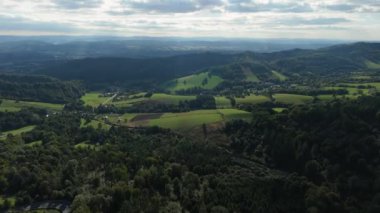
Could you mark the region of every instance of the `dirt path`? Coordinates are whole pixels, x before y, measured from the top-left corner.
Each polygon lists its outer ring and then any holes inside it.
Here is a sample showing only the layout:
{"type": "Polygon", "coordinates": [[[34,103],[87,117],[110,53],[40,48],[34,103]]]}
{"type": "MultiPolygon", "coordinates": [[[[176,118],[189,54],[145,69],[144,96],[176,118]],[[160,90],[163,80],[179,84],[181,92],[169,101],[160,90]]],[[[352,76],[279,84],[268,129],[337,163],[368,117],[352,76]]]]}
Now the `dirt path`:
{"type": "Polygon", "coordinates": [[[112,97],[108,98],[107,100],[102,103],[102,105],[106,105],[106,104],[114,99],[118,94],[119,93],[115,93],[112,97]]]}

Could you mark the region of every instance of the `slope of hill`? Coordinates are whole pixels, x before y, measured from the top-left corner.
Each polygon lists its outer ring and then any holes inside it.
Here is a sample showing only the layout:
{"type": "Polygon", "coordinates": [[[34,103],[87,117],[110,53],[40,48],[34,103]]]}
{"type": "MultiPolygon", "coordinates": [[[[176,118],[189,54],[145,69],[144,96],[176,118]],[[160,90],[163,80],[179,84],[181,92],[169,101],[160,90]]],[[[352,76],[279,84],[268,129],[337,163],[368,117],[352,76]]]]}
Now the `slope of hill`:
{"type": "Polygon", "coordinates": [[[44,76],[22,75],[16,75],[0,74],[0,98],[16,100],[32,101],[36,101],[52,103],[65,103],[76,99],[82,96],[83,92],[84,93],[80,85],[76,82],[63,82],[57,79],[52,78],[44,76]]]}
{"type": "Polygon", "coordinates": [[[377,69],[377,65],[380,61],[380,44],[376,43],[357,43],[353,44],[333,46],[316,50],[302,50],[298,49],[273,53],[256,53],[248,52],[241,54],[230,55],[226,54],[210,53],[194,54],[163,58],[140,59],[118,58],[93,58],[69,61],[45,67],[38,72],[67,80],[78,79],[90,84],[103,83],[132,83],[150,82],[161,83],[200,72],[209,72],[210,74],[219,76],[224,80],[234,80],[252,82],[256,82],[270,80],[280,80],[295,73],[311,73],[319,75],[324,75],[334,73],[345,73],[361,71],[371,69],[377,69]],[[280,79],[278,74],[282,75],[280,79]]]}
{"type": "Polygon", "coordinates": [[[231,63],[235,58],[235,56],[215,53],[204,53],[202,54],[198,54],[179,56],[164,58],[142,59],[114,58],[93,58],[69,61],[61,64],[56,64],[45,68],[38,72],[67,80],[82,80],[88,83],[104,83],[127,82],[134,82],[138,81],[147,82],[160,82],[174,78],[192,74],[201,69],[208,67],[231,63]]]}

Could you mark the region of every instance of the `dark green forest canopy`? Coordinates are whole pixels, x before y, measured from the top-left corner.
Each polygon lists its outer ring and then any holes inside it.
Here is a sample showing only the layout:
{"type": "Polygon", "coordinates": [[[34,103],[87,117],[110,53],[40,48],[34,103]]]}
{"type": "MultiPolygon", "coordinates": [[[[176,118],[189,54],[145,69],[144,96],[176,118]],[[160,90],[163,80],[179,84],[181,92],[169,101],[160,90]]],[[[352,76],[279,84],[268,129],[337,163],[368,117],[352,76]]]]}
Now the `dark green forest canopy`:
{"type": "MultiPolygon", "coordinates": [[[[354,212],[377,212],[380,208],[379,165],[379,145],[380,97],[364,97],[354,101],[341,101],[292,107],[282,113],[275,113],[268,109],[254,107],[251,111],[255,117],[251,123],[237,121],[227,124],[222,134],[229,138],[223,144],[217,139],[188,138],[171,131],[157,128],[133,129],[113,127],[109,130],[96,129],[92,127],[80,128],[81,114],[68,112],[44,117],[33,131],[17,136],[8,136],[0,145],[0,193],[8,197],[15,197],[17,205],[23,205],[31,202],[51,200],[66,200],[72,203],[72,209],[76,212],[140,212],[175,211],[186,210],[192,212],[354,212]],[[28,145],[36,141],[42,141],[39,145],[28,145]]],[[[17,119],[18,114],[14,114],[10,120],[17,119]]]]}
{"type": "Polygon", "coordinates": [[[156,84],[180,77],[203,71],[211,71],[212,74],[221,76],[226,80],[243,79],[243,70],[248,68],[262,79],[268,79],[268,76],[272,76],[272,69],[283,73],[292,74],[296,73],[305,74],[311,73],[321,75],[325,75],[333,73],[348,73],[356,71],[363,71],[368,70],[367,62],[380,63],[380,43],[356,43],[354,44],[339,45],[315,50],[302,50],[298,49],[271,53],[257,53],[249,52],[238,54],[207,53],[177,56],[164,58],[137,59],[123,58],[94,58],[75,60],[59,63],[54,62],[52,65],[46,64],[36,72],[52,76],[66,80],[82,80],[91,85],[117,83],[120,85],[129,85],[145,83],[145,87],[149,86],[152,82],[156,84]]]}
{"type": "Polygon", "coordinates": [[[32,101],[36,101],[52,103],[66,103],[74,100],[80,98],[84,94],[84,90],[78,82],[64,82],[50,77],[44,76],[29,75],[13,74],[0,74],[0,98],[17,100],[32,101]]]}

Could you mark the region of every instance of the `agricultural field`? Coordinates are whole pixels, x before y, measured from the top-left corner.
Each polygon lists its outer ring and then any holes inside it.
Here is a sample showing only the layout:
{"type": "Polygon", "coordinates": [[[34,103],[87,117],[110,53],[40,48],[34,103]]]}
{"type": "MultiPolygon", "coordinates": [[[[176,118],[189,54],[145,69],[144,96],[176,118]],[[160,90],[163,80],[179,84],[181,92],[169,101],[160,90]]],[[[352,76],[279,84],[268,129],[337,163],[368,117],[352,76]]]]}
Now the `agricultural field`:
{"type": "Polygon", "coordinates": [[[16,198],[14,197],[4,197],[0,195],[0,206],[3,206],[6,200],[10,205],[10,207],[14,207],[16,203],[16,198]]]}
{"type": "Polygon", "coordinates": [[[30,147],[38,146],[42,145],[42,140],[37,140],[39,141],[35,141],[25,144],[25,146],[30,147]]]}
{"type": "Polygon", "coordinates": [[[214,88],[224,80],[221,77],[214,75],[209,76],[209,72],[201,72],[203,73],[199,73],[187,76],[173,80],[170,82],[166,84],[165,88],[172,92],[174,92],[180,90],[189,89],[193,88],[198,87],[205,89],[212,89],[214,88]]]}
{"type": "Polygon", "coordinates": [[[367,60],[366,59],[365,63],[367,67],[367,68],[372,69],[380,69],[380,64],[367,60]]]}
{"type": "Polygon", "coordinates": [[[246,78],[245,79],[246,81],[253,82],[260,82],[259,78],[252,72],[252,70],[246,67],[242,67],[243,72],[246,78]]]}
{"type": "Polygon", "coordinates": [[[370,76],[364,75],[354,75],[350,78],[356,80],[369,80],[373,77],[370,76]]]}
{"type": "Polygon", "coordinates": [[[103,94],[96,92],[89,92],[91,93],[86,93],[85,95],[81,97],[81,100],[84,101],[85,105],[87,105],[91,106],[96,107],[104,103],[112,97],[104,97],[100,96],[103,94]]]}
{"type": "Polygon", "coordinates": [[[231,108],[232,107],[231,104],[231,100],[225,97],[219,96],[215,96],[217,97],[213,97],[215,98],[216,106],[219,109],[227,108],[231,108]]]}
{"type": "Polygon", "coordinates": [[[362,95],[360,94],[367,95],[369,94],[369,89],[359,89],[355,86],[353,85],[355,84],[348,85],[350,84],[345,84],[343,85],[351,86],[353,87],[342,87],[338,86],[334,87],[324,87],[325,90],[336,90],[343,89],[347,90],[349,95],[353,96],[362,95]]]}
{"type": "Polygon", "coordinates": [[[26,132],[32,131],[36,126],[34,125],[29,125],[31,126],[27,126],[22,128],[17,129],[4,132],[3,131],[0,135],[0,139],[2,139],[6,138],[8,134],[17,135],[19,135],[26,132]]]}
{"type": "Polygon", "coordinates": [[[358,95],[349,95],[351,94],[343,95],[336,95],[336,96],[329,94],[325,95],[318,95],[317,98],[322,101],[330,101],[336,99],[349,99],[353,100],[358,98],[360,96],[358,95]]]}
{"type": "Polygon", "coordinates": [[[365,86],[369,86],[373,87],[377,89],[380,89],[380,82],[370,82],[368,83],[345,83],[342,85],[353,86],[351,87],[365,86]]]}
{"type": "Polygon", "coordinates": [[[97,120],[92,120],[88,123],[83,119],[81,119],[81,126],[79,127],[83,128],[91,126],[92,127],[96,129],[99,127],[100,127],[105,130],[109,130],[111,127],[110,125],[103,122],[101,122],[97,120]]]}
{"type": "Polygon", "coordinates": [[[74,144],[74,148],[79,149],[93,149],[95,150],[99,148],[97,145],[92,144],[88,144],[87,140],[86,142],[79,143],[75,145],[74,144]]]}
{"type": "Polygon", "coordinates": [[[109,104],[111,104],[117,107],[129,107],[133,105],[134,104],[141,102],[147,101],[150,99],[146,97],[139,97],[137,98],[133,98],[125,100],[109,102],[109,104]]]}
{"type": "Polygon", "coordinates": [[[273,97],[274,98],[276,102],[286,104],[295,104],[293,105],[303,104],[309,102],[311,102],[313,99],[313,97],[309,96],[302,95],[290,94],[274,94],[273,97]]]}
{"type": "MultiPolygon", "coordinates": [[[[251,113],[245,111],[234,109],[220,109],[216,110],[197,110],[188,112],[178,113],[151,113],[129,114],[125,114],[119,117],[120,122],[119,124],[130,126],[158,126],[163,128],[178,129],[187,129],[202,125],[203,124],[208,124],[229,121],[235,119],[251,119],[251,113]]],[[[115,122],[115,118],[110,118],[110,122],[115,122]]]]}
{"type": "Polygon", "coordinates": [[[159,102],[162,102],[168,104],[173,104],[177,105],[182,101],[187,101],[194,100],[197,98],[194,96],[189,96],[177,95],[173,95],[161,93],[155,93],[150,97],[150,101],[151,100],[159,102]]]}
{"type": "Polygon", "coordinates": [[[270,100],[271,99],[266,96],[260,95],[256,95],[250,94],[252,95],[246,96],[243,98],[235,98],[237,104],[258,104],[266,102],[269,102],[270,100]]]}
{"type": "Polygon", "coordinates": [[[278,80],[281,81],[285,81],[289,78],[287,77],[281,73],[280,73],[276,71],[272,71],[273,76],[278,80]]]}
{"type": "Polygon", "coordinates": [[[138,96],[136,95],[137,98],[132,98],[132,96],[130,96],[131,98],[126,100],[116,101],[111,102],[108,104],[112,104],[118,107],[127,107],[131,106],[136,103],[148,101],[152,101],[157,102],[168,104],[173,104],[177,105],[182,101],[188,101],[193,100],[197,97],[193,96],[175,95],[160,93],[155,93],[150,97],[138,96]]]}
{"type": "Polygon", "coordinates": [[[61,104],[56,104],[40,102],[17,101],[16,100],[2,99],[1,103],[0,104],[0,111],[4,112],[9,111],[7,112],[12,112],[19,111],[24,108],[29,108],[29,107],[45,109],[54,111],[58,111],[63,109],[63,105],[61,104]]]}
{"type": "Polygon", "coordinates": [[[280,113],[284,111],[285,110],[287,110],[287,108],[282,108],[278,107],[276,108],[272,108],[272,110],[278,113],[280,113]]]}

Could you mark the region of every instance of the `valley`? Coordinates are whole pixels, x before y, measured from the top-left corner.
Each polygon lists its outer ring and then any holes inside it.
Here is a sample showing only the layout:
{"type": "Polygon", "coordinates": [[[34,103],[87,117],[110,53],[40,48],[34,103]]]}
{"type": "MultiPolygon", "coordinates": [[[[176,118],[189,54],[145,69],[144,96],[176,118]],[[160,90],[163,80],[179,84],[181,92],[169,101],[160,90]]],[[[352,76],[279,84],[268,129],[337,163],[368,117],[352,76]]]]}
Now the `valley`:
{"type": "Polygon", "coordinates": [[[374,209],[379,206],[370,197],[378,196],[378,189],[368,190],[377,184],[378,176],[374,168],[379,168],[378,153],[380,146],[378,142],[380,95],[380,46],[376,43],[355,43],[310,50],[292,50],[268,53],[245,52],[241,53],[204,53],[156,58],[88,58],[47,62],[27,72],[0,72],[0,163],[0,209],[24,210],[41,203],[64,203],[65,209],[81,212],[83,208],[91,212],[133,212],[134,208],[146,212],[170,212],[170,208],[199,212],[205,208],[209,212],[249,212],[254,208],[275,212],[279,209],[289,212],[303,212],[317,208],[322,212],[344,212],[348,209],[374,209]],[[361,204],[353,205],[348,201],[354,198],[361,204]]]}

